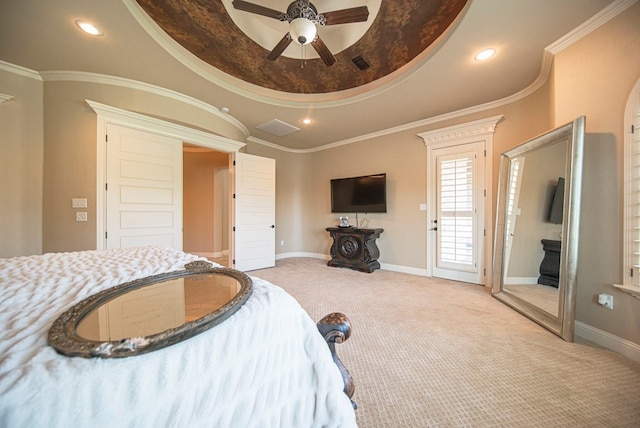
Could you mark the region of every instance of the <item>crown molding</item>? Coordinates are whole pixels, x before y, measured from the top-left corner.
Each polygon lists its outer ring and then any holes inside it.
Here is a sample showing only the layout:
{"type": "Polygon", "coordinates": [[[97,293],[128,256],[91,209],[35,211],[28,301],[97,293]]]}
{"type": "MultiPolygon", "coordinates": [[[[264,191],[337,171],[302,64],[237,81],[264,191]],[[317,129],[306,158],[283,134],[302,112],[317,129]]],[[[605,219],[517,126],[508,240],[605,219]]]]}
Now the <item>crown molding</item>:
{"type": "Polygon", "coordinates": [[[42,78],[39,73],[33,70],[23,67],[4,61],[0,60],[0,70],[32,79],[42,81],[42,78]]]}
{"type": "Polygon", "coordinates": [[[293,149],[251,138],[250,141],[269,146],[286,152],[301,153],[309,153],[336,148],[342,146],[383,136],[397,133],[431,125],[437,123],[458,118],[496,108],[518,101],[534,93],[544,85],[548,80],[555,55],[595,30],[627,9],[639,0],[615,0],[600,12],[572,31],[544,49],[539,74],[533,82],[521,91],[501,99],[413,122],[352,138],[334,142],[310,149],[293,149]]]}
{"type": "Polygon", "coordinates": [[[183,139],[187,142],[218,150],[229,153],[233,152],[237,152],[247,144],[240,142],[214,134],[152,117],[111,106],[90,100],[84,100],[94,112],[112,123],[128,126],[134,125],[139,129],[151,131],[173,138],[183,139]]]}
{"type": "Polygon", "coordinates": [[[492,117],[443,128],[418,134],[424,141],[426,146],[452,140],[459,140],[463,138],[483,136],[494,133],[498,122],[505,116],[498,115],[492,117]]]}
{"type": "Polygon", "coordinates": [[[172,99],[198,108],[212,114],[217,117],[226,121],[240,131],[245,138],[249,137],[250,133],[247,127],[241,122],[229,114],[223,112],[216,107],[197,99],[175,91],[143,82],[125,78],[89,72],[67,71],[49,71],[39,72],[0,60],[0,70],[6,71],[15,74],[43,82],[66,81],[91,83],[116,86],[139,90],[172,99]]]}
{"type": "Polygon", "coordinates": [[[65,81],[84,82],[117,86],[140,90],[176,100],[203,110],[208,112],[228,122],[238,129],[246,138],[250,135],[249,130],[238,120],[232,116],[209,104],[181,93],[154,85],[130,79],[94,73],[70,71],[48,71],[40,73],[44,82],[57,81],[65,81]]]}
{"type": "MultiPolygon", "coordinates": [[[[227,121],[237,128],[249,142],[263,145],[281,151],[300,154],[317,152],[427,126],[441,122],[455,119],[513,103],[534,93],[548,81],[554,56],[574,43],[592,32],[636,3],[639,0],[615,0],[593,17],[557,41],[545,48],[539,73],[535,81],[522,90],[504,98],[483,104],[451,112],[348,139],[338,141],[308,149],[292,149],[251,136],[245,125],[230,115],[222,112],[217,108],[199,100],[171,90],[134,80],[93,73],[66,71],[52,71],[39,73],[35,71],[0,60],[0,69],[26,77],[41,81],[75,81],[95,83],[126,87],[140,90],[175,99],[207,111],[227,121]]],[[[140,12],[140,7],[132,0],[122,0],[132,14],[154,39],[168,50],[167,44],[172,42],[164,39],[158,39],[158,32],[154,31],[153,24],[144,19],[146,15],[140,12]]],[[[180,60],[185,62],[200,75],[205,74],[210,77],[211,73],[203,69],[199,71],[193,68],[193,60],[185,58],[181,55],[180,60]]],[[[229,89],[234,85],[221,79],[210,80],[214,83],[229,89]]],[[[242,94],[249,97],[249,90],[242,94]]],[[[251,94],[250,98],[255,98],[255,94],[251,94]]],[[[326,107],[330,107],[332,103],[327,103],[326,107]]],[[[169,52],[175,56],[176,51],[169,52]]]]}
{"type": "Polygon", "coordinates": [[[636,3],[639,0],[615,0],[594,16],[555,42],[548,46],[545,50],[555,55],[589,34],[597,29],[636,3]]]}

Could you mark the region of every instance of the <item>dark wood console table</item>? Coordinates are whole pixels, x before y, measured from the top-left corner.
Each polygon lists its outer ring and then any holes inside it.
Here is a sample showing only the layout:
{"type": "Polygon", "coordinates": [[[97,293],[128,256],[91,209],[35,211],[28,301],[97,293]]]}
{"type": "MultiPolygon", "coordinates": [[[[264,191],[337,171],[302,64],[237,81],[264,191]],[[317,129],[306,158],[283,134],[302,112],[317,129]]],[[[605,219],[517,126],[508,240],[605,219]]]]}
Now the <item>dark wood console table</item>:
{"type": "Polygon", "coordinates": [[[375,242],[384,229],[363,229],[351,227],[330,227],[326,229],[334,240],[330,250],[331,259],[327,264],[334,267],[345,267],[361,271],[370,273],[380,268],[380,264],[377,260],[380,255],[379,250],[375,242]]]}
{"type": "Polygon", "coordinates": [[[545,253],[539,269],[540,273],[538,280],[538,284],[552,286],[557,288],[559,284],[560,256],[561,248],[561,241],[542,239],[541,242],[545,253]]]}

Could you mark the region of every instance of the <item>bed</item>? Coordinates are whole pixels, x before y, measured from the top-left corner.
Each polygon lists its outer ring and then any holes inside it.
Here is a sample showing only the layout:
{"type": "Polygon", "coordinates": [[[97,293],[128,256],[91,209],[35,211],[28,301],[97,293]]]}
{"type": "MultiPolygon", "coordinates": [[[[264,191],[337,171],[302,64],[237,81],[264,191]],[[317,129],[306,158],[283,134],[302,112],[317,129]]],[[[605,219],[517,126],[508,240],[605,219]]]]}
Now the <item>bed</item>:
{"type": "Polygon", "coordinates": [[[187,340],[153,352],[126,358],[83,358],[62,356],[47,344],[47,333],[53,322],[69,307],[102,290],[143,277],[183,269],[184,265],[203,258],[166,248],[143,247],[137,248],[52,254],[0,259],[0,420],[1,427],[103,427],[110,426],[141,427],[356,427],[355,413],[349,398],[344,392],[343,376],[315,323],[293,298],[279,287],[258,278],[253,278],[253,291],[247,301],[226,321],[187,340]]]}

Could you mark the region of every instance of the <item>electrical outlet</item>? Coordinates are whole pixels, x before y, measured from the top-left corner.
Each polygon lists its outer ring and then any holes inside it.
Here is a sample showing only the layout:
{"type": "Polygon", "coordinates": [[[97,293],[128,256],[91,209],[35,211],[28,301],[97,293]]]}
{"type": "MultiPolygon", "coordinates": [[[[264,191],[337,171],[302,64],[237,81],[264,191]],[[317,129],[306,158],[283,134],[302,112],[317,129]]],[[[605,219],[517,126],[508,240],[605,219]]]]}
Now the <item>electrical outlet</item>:
{"type": "Polygon", "coordinates": [[[86,222],[88,221],[87,212],[76,212],[76,221],[79,222],[86,222]]]}
{"type": "Polygon", "coordinates": [[[284,240],[281,240],[280,242],[280,246],[284,246],[284,240]]]}
{"type": "Polygon", "coordinates": [[[87,198],[72,198],[72,208],[87,208],[87,198]]]}
{"type": "Polygon", "coordinates": [[[609,309],[613,309],[613,296],[605,293],[600,293],[598,296],[598,304],[599,304],[609,309]]]}

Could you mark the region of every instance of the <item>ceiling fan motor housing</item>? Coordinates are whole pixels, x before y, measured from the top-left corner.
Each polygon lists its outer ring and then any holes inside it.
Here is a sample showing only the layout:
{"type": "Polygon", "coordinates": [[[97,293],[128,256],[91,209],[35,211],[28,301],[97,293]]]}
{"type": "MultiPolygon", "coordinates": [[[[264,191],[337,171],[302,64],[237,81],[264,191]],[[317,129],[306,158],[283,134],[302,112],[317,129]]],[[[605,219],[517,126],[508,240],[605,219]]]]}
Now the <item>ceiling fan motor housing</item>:
{"type": "Polygon", "coordinates": [[[308,20],[315,24],[325,25],[326,19],[322,14],[318,14],[316,7],[308,1],[304,0],[298,0],[293,2],[288,6],[286,15],[285,20],[291,22],[296,19],[301,18],[308,20]]]}

